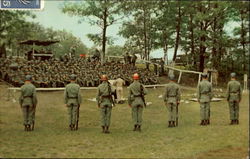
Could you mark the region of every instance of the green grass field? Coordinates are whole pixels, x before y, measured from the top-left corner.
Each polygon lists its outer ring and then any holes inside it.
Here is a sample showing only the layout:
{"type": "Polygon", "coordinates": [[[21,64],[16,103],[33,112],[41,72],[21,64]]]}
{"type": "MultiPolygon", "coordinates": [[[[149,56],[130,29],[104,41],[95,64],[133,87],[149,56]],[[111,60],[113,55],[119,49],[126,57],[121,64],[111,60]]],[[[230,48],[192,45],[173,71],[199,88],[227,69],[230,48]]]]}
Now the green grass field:
{"type": "MultiPolygon", "coordinates": [[[[175,128],[167,128],[167,111],[161,99],[157,97],[163,93],[163,88],[152,89],[148,89],[149,93],[146,97],[147,102],[152,102],[153,104],[144,109],[142,133],[132,131],[133,126],[131,120],[131,111],[127,104],[118,105],[113,109],[112,113],[111,134],[102,134],[99,122],[99,111],[95,102],[88,101],[87,99],[95,97],[95,90],[82,90],[83,103],[80,109],[80,114],[79,131],[68,131],[67,110],[63,103],[63,92],[38,92],[38,97],[39,103],[37,107],[36,118],[36,126],[34,132],[23,132],[22,117],[20,106],[12,101],[6,101],[6,86],[0,84],[0,136],[0,158],[25,158],[29,157],[50,158],[75,158],[79,157],[92,158],[174,158],[197,159],[246,159],[248,154],[249,128],[249,95],[245,94],[240,105],[240,125],[234,126],[229,126],[229,120],[228,105],[226,101],[216,102],[211,103],[211,125],[203,127],[199,126],[199,106],[197,102],[181,103],[179,110],[179,127],[175,128]]],[[[182,89],[182,99],[188,99],[188,94],[196,92],[193,89],[182,89]]],[[[18,97],[19,93],[14,95],[18,97]]]]}

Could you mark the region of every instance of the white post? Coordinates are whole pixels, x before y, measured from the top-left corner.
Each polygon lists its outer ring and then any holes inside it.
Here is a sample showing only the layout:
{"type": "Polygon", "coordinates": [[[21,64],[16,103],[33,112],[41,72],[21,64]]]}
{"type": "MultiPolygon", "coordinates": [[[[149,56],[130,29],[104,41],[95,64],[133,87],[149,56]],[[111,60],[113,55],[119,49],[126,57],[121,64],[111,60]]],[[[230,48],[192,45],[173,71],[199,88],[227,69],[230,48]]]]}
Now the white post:
{"type": "Polygon", "coordinates": [[[201,73],[199,73],[198,84],[200,83],[201,75],[201,73]]]}
{"type": "Polygon", "coordinates": [[[243,92],[246,92],[248,87],[247,85],[248,81],[248,75],[246,74],[244,74],[244,81],[243,92]]]}
{"type": "Polygon", "coordinates": [[[178,81],[179,84],[181,79],[182,73],[182,71],[180,71],[178,81]]]}

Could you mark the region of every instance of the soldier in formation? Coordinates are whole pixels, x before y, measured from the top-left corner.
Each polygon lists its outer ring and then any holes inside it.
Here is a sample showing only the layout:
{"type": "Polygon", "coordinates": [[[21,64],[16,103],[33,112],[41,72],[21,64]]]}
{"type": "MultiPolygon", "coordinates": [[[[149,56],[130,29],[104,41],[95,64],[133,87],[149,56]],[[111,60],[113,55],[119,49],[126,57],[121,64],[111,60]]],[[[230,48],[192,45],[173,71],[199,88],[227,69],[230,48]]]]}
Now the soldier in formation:
{"type": "Polygon", "coordinates": [[[37,103],[36,90],[35,86],[31,83],[32,77],[31,75],[26,75],[25,79],[25,83],[21,88],[21,94],[19,98],[19,103],[22,109],[24,120],[24,130],[27,131],[32,131],[34,130],[35,118],[35,111],[37,103]]]}
{"type": "Polygon", "coordinates": [[[168,123],[168,127],[173,127],[178,126],[178,106],[180,102],[180,96],[181,96],[179,84],[175,83],[174,78],[175,78],[173,74],[169,76],[169,78],[170,82],[166,85],[165,92],[163,98],[166,106],[168,110],[168,114],[169,118],[168,123]]]}
{"type": "Polygon", "coordinates": [[[197,99],[200,104],[200,111],[201,121],[200,125],[209,125],[210,123],[210,103],[213,95],[212,92],[212,85],[208,80],[207,74],[205,73],[203,73],[202,76],[202,81],[198,84],[197,91],[197,99]]]}
{"type": "Polygon", "coordinates": [[[102,75],[101,78],[102,83],[98,86],[97,91],[97,95],[96,97],[98,108],[100,108],[101,118],[101,122],[102,132],[105,133],[110,133],[109,129],[110,125],[111,116],[112,106],[114,106],[114,102],[113,99],[112,94],[114,91],[114,89],[113,89],[108,81],[108,79],[107,75],[102,75]]]}
{"type": "Polygon", "coordinates": [[[66,106],[68,110],[69,120],[69,126],[70,130],[77,130],[78,128],[79,114],[79,110],[81,102],[81,96],[80,87],[79,85],[75,83],[76,79],[76,75],[72,74],[70,77],[70,83],[66,86],[64,94],[64,100],[65,106],[66,106]]]}
{"type": "Polygon", "coordinates": [[[242,89],[240,84],[236,79],[236,73],[231,73],[231,81],[228,82],[227,89],[227,93],[226,97],[229,104],[229,110],[231,123],[230,123],[231,125],[235,124],[239,124],[239,104],[241,100],[242,96],[242,89]]]}
{"type": "Polygon", "coordinates": [[[133,78],[134,82],[129,86],[128,93],[128,103],[130,108],[132,108],[132,119],[134,124],[134,128],[133,131],[139,131],[140,133],[141,129],[142,121],[142,117],[143,107],[146,107],[146,105],[144,97],[147,93],[146,89],[144,87],[139,81],[139,76],[136,72],[133,76],[133,78]]]}

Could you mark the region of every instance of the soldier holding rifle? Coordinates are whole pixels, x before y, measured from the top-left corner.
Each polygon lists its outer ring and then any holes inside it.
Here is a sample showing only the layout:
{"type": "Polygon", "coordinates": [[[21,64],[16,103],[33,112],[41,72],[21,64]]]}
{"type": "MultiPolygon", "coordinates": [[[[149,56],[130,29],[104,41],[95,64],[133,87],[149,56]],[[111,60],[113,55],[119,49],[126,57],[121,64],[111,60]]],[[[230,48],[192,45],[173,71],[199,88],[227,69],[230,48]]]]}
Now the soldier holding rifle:
{"type": "Polygon", "coordinates": [[[178,126],[178,106],[180,102],[180,95],[181,97],[180,89],[179,85],[174,81],[175,76],[172,74],[170,74],[169,77],[170,83],[167,84],[165,89],[165,93],[163,98],[166,106],[168,110],[169,114],[168,128],[169,127],[173,127],[178,126]]]}
{"type": "Polygon", "coordinates": [[[66,86],[64,93],[64,101],[66,106],[68,110],[69,120],[69,126],[70,130],[76,130],[78,129],[79,113],[79,109],[81,102],[81,96],[80,87],[79,85],[75,83],[76,79],[76,75],[72,74],[70,77],[70,83],[67,85],[66,86]]]}
{"type": "Polygon", "coordinates": [[[142,121],[142,117],[143,107],[146,107],[146,105],[144,97],[147,93],[146,89],[143,86],[139,81],[139,76],[136,72],[133,76],[134,83],[130,84],[128,92],[128,103],[130,108],[131,106],[132,110],[132,117],[134,125],[134,127],[133,131],[139,131],[140,133],[141,129],[142,121]]]}
{"type": "Polygon", "coordinates": [[[23,112],[24,122],[24,130],[27,131],[32,131],[34,130],[35,118],[35,110],[37,103],[36,90],[35,86],[31,83],[32,77],[31,75],[26,75],[25,79],[25,83],[21,88],[21,94],[19,98],[19,103],[21,107],[23,112]]]}

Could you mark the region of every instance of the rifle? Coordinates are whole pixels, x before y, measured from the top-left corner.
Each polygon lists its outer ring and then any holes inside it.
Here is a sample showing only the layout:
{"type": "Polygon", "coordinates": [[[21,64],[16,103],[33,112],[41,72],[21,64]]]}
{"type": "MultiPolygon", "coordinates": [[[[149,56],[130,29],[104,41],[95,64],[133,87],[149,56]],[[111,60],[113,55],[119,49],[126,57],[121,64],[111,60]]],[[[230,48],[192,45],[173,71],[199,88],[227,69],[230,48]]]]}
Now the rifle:
{"type": "Polygon", "coordinates": [[[144,86],[140,85],[140,89],[141,89],[140,93],[142,100],[144,104],[145,109],[146,107],[145,99],[144,96],[144,92],[143,87],[144,86]]]}
{"type": "Polygon", "coordinates": [[[115,103],[113,99],[112,94],[110,82],[108,82],[108,85],[109,97],[113,105],[114,107],[115,105],[115,103]]]}
{"type": "Polygon", "coordinates": [[[176,114],[177,112],[176,117],[176,126],[178,126],[178,108],[179,104],[178,102],[176,109],[176,114]]]}
{"type": "Polygon", "coordinates": [[[74,129],[78,130],[78,126],[79,118],[79,111],[80,105],[78,105],[77,111],[77,115],[76,128],[74,129]]]}
{"type": "Polygon", "coordinates": [[[34,107],[33,119],[31,127],[32,132],[34,130],[35,122],[35,115],[36,109],[36,105],[32,106],[34,107]]]}

